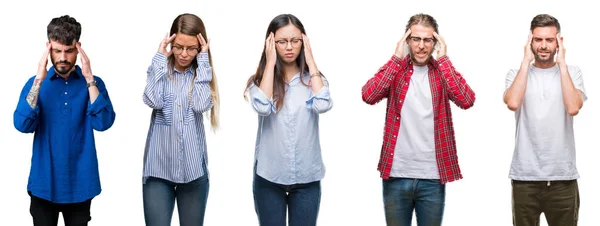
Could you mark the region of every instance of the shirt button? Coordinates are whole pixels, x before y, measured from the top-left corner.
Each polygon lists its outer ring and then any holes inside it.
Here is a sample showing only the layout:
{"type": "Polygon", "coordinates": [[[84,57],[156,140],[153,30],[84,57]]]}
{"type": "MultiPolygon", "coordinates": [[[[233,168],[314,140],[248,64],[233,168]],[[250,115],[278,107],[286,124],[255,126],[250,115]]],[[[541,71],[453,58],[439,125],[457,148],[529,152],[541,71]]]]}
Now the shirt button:
{"type": "Polygon", "coordinates": [[[182,121],[183,120],[180,120],[180,124],[182,121]]]}
{"type": "Polygon", "coordinates": [[[67,92],[63,93],[66,95],[67,95],[67,92]]]}
{"type": "Polygon", "coordinates": [[[181,104],[178,104],[178,107],[181,107],[181,104]]]}
{"type": "Polygon", "coordinates": [[[68,82],[65,82],[65,84],[68,84],[68,82]]]}
{"type": "Polygon", "coordinates": [[[64,105],[67,105],[67,102],[65,102],[64,105]]]}
{"type": "Polygon", "coordinates": [[[399,120],[399,117],[396,117],[397,120],[399,120]]]}

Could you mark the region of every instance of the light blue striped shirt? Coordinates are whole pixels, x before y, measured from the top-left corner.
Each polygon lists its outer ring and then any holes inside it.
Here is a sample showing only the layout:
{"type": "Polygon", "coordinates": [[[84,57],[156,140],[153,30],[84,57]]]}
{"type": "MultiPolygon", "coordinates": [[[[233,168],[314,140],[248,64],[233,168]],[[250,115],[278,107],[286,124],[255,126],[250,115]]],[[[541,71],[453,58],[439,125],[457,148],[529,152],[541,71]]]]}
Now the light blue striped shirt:
{"type": "Polygon", "coordinates": [[[156,53],[147,72],[147,82],[144,92],[143,99],[144,103],[153,109],[150,127],[148,133],[144,157],[143,182],[149,177],[161,178],[176,183],[188,183],[204,175],[207,162],[205,131],[203,123],[203,113],[211,109],[213,105],[209,83],[212,79],[212,72],[207,53],[200,53],[196,58],[199,67],[195,71],[197,75],[194,80],[194,70],[191,66],[183,72],[175,70],[168,74],[167,57],[161,53],[156,53]]]}
{"type": "Polygon", "coordinates": [[[256,174],[272,182],[286,185],[308,183],[321,180],[325,173],[325,167],[322,161],[318,126],[319,114],[329,111],[333,104],[330,94],[327,80],[323,77],[324,86],[315,94],[310,87],[306,86],[310,79],[309,74],[305,73],[302,77],[304,84],[300,81],[300,74],[298,72],[286,86],[286,93],[283,107],[277,113],[273,99],[269,99],[260,88],[252,84],[249,89],[250,102],[253,108],[258,114],[258,130],[255,150],[256,174]]]}

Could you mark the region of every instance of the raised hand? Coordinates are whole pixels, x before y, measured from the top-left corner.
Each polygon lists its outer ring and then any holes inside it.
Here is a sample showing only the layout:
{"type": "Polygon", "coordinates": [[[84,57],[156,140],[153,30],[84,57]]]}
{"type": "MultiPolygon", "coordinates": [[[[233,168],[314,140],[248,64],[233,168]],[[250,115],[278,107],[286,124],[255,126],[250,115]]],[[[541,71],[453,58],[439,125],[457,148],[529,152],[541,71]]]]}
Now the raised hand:
{"type": "Polygon", "coordinates": [[[91,70],[90,60],[84,51],[81,47],[81,43],[77,43],[76,46],[77,49],[79,53],[81,64],[82,62],[82,73],[87,81],[90,82],[94,80],[92,71],[91,70]]]}
{"type": "Polygon", "coordinates": [[[532,49],[532,41],[533,37],[532,33],[530,33],[526,44],[524,48],[524,57],[523,61],[527,63],[531,63],[534,59],[534,53],[532,49]]]}
{"type": "Polygon", "coordinates": [[[203,37],[201,33],[200,32],[197,36],[198,39],[201,47],[201,51],[199,52],[204,52],[204,53],[208,52],[209,48],[210,40],[206,41],[203,37]]]}
{"type": "Polygon", "coordinates": [[[46,78],[47,72],[48,57],[51,50],[52,46],[50,42],[46,42],[46,47],[43,53],[39,63],[38,66],[38,71],[36,76],[36,80],[40,80],[40,81],[46,78]]]}
{"type": "Polygon", "coordinates": [[[556,62],[559,64],[565,64],[565,52],[566,50],[563,43],[563,39],[560,33],[557,34],[557,40],[556,38],[558,45],[558,53],[556,58],[556,62]]]}
{"type": "Polygon", "coordinates": [[[436,54],[436,59],[442,58],[441,57],[446,55],[447,49],[447,47],[445,41],[442,36],[441,36],[435,32],[433,33],[435,38],[439,44],[439,48],[436,54]]]}
{"type": "Polygon", "coordinates": [[[407,40],[410,34],[411,34],[411,30],[409,29],[408,29],[402,38],[397,44],[396,51],[395,49],[395,54],[398,58],[403,59],[406,55],[405,48],[407,44],[407,40]]]}
{"type": "Polygon", "coordinates": [[[312,69],[316,72],[317,71],[316,66],[312,52],[312,48],[311,47],[309,38],[304,34],[302,34],[304,47],[305,59],[306,63],[309,68],[309,70],[312,69]]]}
{"type": "Polygon", "coordinates": [[[158,51],[159,52],[168,57],[169,56],[172,54],[172,51],[169,50],[169,51],[166,50],[167,46],[173,41],[176,35],[177,34],[174,34],[169,37],[167,32],[167,34],[165,36],[164,40],[160,43],[158,51]]]}
{"type": "Polygon", "coordinates": [[[265,42],[265,47],[266,61],[267,65],[271,67],[275,67],[277,58],[276,48],[275,47],[274,35],[272,32],[267,38],[265,42]]]}

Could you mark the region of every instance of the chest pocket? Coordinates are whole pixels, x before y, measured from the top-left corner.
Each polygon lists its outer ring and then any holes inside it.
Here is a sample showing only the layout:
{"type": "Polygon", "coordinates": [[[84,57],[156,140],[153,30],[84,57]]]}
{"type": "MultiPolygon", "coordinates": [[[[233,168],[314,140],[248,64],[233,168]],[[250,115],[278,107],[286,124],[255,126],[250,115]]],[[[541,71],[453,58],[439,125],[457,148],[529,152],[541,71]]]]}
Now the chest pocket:
{"type": "Polygon", "coordinates": [[[170,94],[165,94],[164,99],[164,104],[162,109],[154,110],[153,115],[155,124],[164,125],[172,125],[173,117],[173,99],[174,97],[172,93],[168,93],[170,94]]]}

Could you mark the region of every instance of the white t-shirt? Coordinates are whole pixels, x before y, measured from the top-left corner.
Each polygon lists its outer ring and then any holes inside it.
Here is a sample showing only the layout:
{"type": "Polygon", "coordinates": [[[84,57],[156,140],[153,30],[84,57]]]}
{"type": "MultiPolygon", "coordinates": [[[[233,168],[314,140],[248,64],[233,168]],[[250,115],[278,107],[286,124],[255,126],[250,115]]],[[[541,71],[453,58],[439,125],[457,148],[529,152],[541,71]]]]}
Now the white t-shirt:
{"type": "Polygon", "coordinates": [[[434,116],[431,91],[427,66],[413,66],[414,73],[411,76],[409,86],[401,111],[400,127],[397,139],[392,167],[390,174],[391,177],[399,177],[423,179],[439,179],[438,167],[436,162],[434,132],[434,116]]]}
{"type": "MultiPolygon", "coordinates": [[[[531,65],[528,71],[526,90],[522,105],[515,113],[516,125],[515,147],[509,177],[516,180],[536,181],[569,180],[578,179],[579,175],[576,166],[576,153],[573,128],[573,117],[568,114],[565,108],[563,100],[559,67],[556,63],[554,67],[545,69],[537,68],[531,65]]],[[[587,100],[581,69],[576,66],[567,66],[570,76],[575,88],[581,90],[583,94],[583,101],[587,100]]],[[[509,88],[518,73],[518,69],[512,69],[507,73],[505,90],[509,88]]]]}

